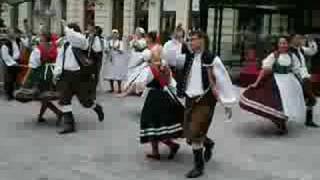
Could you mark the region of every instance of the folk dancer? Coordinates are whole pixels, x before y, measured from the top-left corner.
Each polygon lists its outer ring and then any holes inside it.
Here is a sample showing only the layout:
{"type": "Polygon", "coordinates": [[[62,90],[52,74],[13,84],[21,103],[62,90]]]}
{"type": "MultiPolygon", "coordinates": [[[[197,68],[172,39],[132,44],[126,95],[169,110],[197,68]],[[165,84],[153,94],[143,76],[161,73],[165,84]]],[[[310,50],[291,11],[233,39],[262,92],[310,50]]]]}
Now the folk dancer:
{"type": "Polygon", "coordinates": [[[112,29],[112,39],[108,42],[107,49],[109,55],[108,58],[107,62],[109,63],[108,66],[109,66],[104,76],[104,79],[109,81],[110,83],[110,88],[109,92],[112,93],[115,91],[114,86],[114,81],[116,81],[118,86],[118,93],[120,94],[122,91],[122,81],[126,80],[127,76],[128,66],[128,60],[126,53],[125,54],[123,43],[121,39],[120,41],[120,35],[118,30],[114,29],[113,31],[112,29]]]}
{"type": "Polygon", "coordinates": [[[141,76],[144,68],[149,65],[148,61],[150,60],[150,55],[148,54],[147,45],[146,41],[144,37],[145,35],[145,31],[143,28],[139,27],[137,28],[136,29],[135,36],[131,37],[132,38],[129,43],[130,53],[130,57],[128,67],[128,79],[124,87],[126,95],[133,93],[137,95],[141,95],[145,88],[144,84],[141,81],[141,76]]]}
{"type": "Polygon", "coordinates": [[[54,93],[56,91],[56,87],[53,83],[53,72],[58,52],[58,47],[55,41],[59,38],[53,34],[42,34],[40,40],[41,38],[39,45],[32,50],[29,61],[29,68],[25,76],[23,83],[23,88],[31,89],[35,87],[39,90],[40,94],[38,98],[41,102],[41,107],[40,112],[38,118],[38,122],[42,123],[46,121],[43,117],[45,113],[48,108],[56,114],[58,118],[57,125],[61,121],[62,113],[57,106],[53,101],[58,99],[58,94],[54,93]]]}
{"type": "Polygon", "coordinates": [[[251,84],[248,89],[244,91],[240,98],[240,107],[248,111],[271,120],[279,129],[280,136],[288,132],[287,125],[287,120],[297,120],[295,121],[303,120],[305,117],[306,110],[302,87],[301,86],[295,74],[297,68],[299,68],[297,62],[289,51],[288,39],[285,37],[280,37],[278,40],[277,49],[262,61],[262,69],[255,83],[251,84]]]}
{"type": "Polygon", "coordinates": [[[4,84],[4,89],[8,100],[13,100],[14,98],[14,92],[17,87],[17,81],[16,83],[18,72],[19,74],[19,67],[20,51],[19,42],[16,37],[15,33],[13,29],[9,29],[7,38],[2,39],[1,52],[1,58],[4,63],[5,67],[4,84]]]}
{"type": "Polygon", "coordinates": [[[316,98],[314,94],[312,89],[311,76],[308,71],[306,59],[307,56],[312,56],[316,54],[318,50],[317,43],[313,40],[307,41],[307,42],[309,46],[308,47],[304,46],[304,43],[305,39],[302,35],[298,34],[292,36],[291,41],[291,46],[290,51],[293,55],[293,57],[298,63],[299,68],[297,70],[297,76],[300,81],[302,85],[306,101],[307,110],[306,114],[306,118],[305,125],[309,127],[311,127],[318,128],[319,126],[313,120],[313,108],[316,104],[316,98]]]}
{"type": "Polygon", "coordinates": [[[174,90],[169,90],[175,87],[175,83],[170,70],[163,61],[160,56],[162,50],[161,46],[157,44],[153,44],[156,40],[156,32],[150,32],[147,36],[147,41],[152,43],[151,51],[152,55],[152,61],[151,65],[144,69],[146,76],[145,75],[147,87],[151,89],[148,93],[143,107],[140,124],[140,141],[142,144],[151,143],[152,149],[152,153],[145,157],[160,161],[159,144],[161,142],[167,145],[170,149],[170,153],[167,159],[173,159],[181,146],[172,140],[178,138],[182,137],[183,131],[182,125],[183,113],[183,106],[179,105],[178,101],[175,100],[174,90]]]}
{"type": "Polygon", "coordinates": [[[166,60],[167,60],[170,67],[175,76],[176,72],[176,68],[177,60],[176,52],[181,52],[182,44],[184,43],[185,33],[184,28],[183,30],[182,25],[178,25],[176,29],[173,36],[172,35],[172,39],[165,43],[163,49],[163,55],[166,60]]]}
{"type": "Polygon", "coordinates": [[[235,99],[230,78],[225,69],[219,57],[213,56],[207,49],[207,36],[200,32],[196,31],[191,33],[191,46],[192,52],[185,51],[187,54],[178,54],[179,58],[178,57],[177,68],[179,69],[183,67],[182,73],[183,79],[178,88],[179,95],[186,98],[185,108],[184,129],[188,144],[192,146],[194,157],[194,168],[186,174],[186,178],[197,178],[203,175],[205,166],[205,162],[209,162],[212,156],[212,150],[214,146],[214,142],[209,138],[207,136],[208,131],[211,124],[214,111],[217,101],[228,101],[234,103],[235,99]],[[223,95],[223,90],[227,90],[227,94],[223,95]],[[224,78],[219,78],[216,74],[223,77],[224,78]],[[215,72],[216,66],[219,69],[215,72]],[[180,62],[184,59],[184,63],[180,62]]]}
{"type": "Polygon", "coordinates": [[[96,103],[95,102],[96,80],[93,74],[90,76],[84,75],[79,58],[80,55],[75,53],[78,53],[82,50],[88,50],[88,43],[85,37],[81,32],[80,27],[76,24],[72,23],[66,26],[64,21],[62,21],[64,28],[66,39],[67,41],[61,49],[59,50],[57,60],[54,71],[55,79],[59,79],[57,83],[59,84],[58,90],[60,95],[60,99],[59,104],[63,113],[64,128],[58,134],[66,134],[75,132],[76,130],[74,117],[72,111],[72,105],[71,101],[74,95],[78,98],[83,107],[87,108],[91,108],[97,113],[99,121],[104,121],[104,114],[102,106],[96,103]]]}
{"type": "Polygon", "coordinates": [[[107,46],[107,43],[104,37],[102,36],[103,30],[100,26],[95,26],[93,32],[89,33],[89,35],[87,39],[88,40],[89,48],[88,52],[91,58],[95,61],[96,67],[96,75],[95,73],[96,79],[96,86],[97,86],[100,80],[100,74],[104,52],[107,46]]]}

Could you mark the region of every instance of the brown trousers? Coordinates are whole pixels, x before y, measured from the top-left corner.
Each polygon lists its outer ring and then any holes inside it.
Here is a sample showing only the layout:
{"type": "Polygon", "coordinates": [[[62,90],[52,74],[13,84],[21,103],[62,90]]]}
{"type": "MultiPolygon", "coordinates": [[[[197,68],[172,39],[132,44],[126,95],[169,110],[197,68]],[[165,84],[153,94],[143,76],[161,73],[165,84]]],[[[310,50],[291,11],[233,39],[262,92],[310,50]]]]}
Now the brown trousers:
{"type": "Polygon", "coordinates": [[[74,71],[76,72],[69,71],[65,71],[63,77],[59,82],[57,86],[58,91],[60,95],[60,100],[59,104],[62,105],[71,105],[71,101],[74,95],[77,96],[78,99],[81,105],[86,108],[91,108],[94,104],[96,87],[95,82],[95,80],[90,77],[82,77],[80,71],[74,71]]]}
{"type": "Polygon", "coordinates": [[[303,84],[302,82],[303,89],[306,105],[306,106],[311,107],[315,106],[316,104],[316,98],[313,92],[312,83],[310,79],[306,78],[307,79],[303,79],[303,84]]]}
{"type": "Polygon", "coordinates": [[[198,103],[197,101],[198,97],[194,98],[187,98],[186,100],[186,104],[184,126],[184,134],[187,139],[188,144],[195,142],[193,143],[203,143],[207,137],[207,133],[211,124],[217,100],[212,95],[211,91],[209,91],[198,103]]]}

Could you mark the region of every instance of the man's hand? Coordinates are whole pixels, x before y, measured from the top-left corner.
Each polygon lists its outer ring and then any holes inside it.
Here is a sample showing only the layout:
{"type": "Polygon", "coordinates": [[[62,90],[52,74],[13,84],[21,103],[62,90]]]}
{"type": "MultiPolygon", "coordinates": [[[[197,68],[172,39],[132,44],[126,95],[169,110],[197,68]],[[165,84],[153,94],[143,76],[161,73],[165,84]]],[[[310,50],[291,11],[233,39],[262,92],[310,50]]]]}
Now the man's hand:
{"type": "Polygon", "coordinates": [[[217,100],[219,101],[219,96],[218,92],[216,88],[212,88],[211,90],[213,95],[216,99],[217,100]]]}
{"type": "Polygon", "coordinates": [[[67,25],[65,20],[63,19],[60,21],[62,26],[65,27],[67,25]]]}

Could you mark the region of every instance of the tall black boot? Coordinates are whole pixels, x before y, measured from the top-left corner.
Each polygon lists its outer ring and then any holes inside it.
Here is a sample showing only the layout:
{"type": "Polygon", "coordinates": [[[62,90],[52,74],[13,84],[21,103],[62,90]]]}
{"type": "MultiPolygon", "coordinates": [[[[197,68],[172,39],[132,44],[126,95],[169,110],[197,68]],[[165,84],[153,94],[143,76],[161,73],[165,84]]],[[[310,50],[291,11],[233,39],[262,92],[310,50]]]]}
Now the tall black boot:
{"type": "Polygon", "coordinates": [[[308,108],[306,114],[306,120],[305,125],[308,127],[317,128],[320,126],[316,124],[313,120],[313,110],[312,108],[308,108]]]}
{"type": "Polygon", "coordinates": [[[212,156],[212,151],[215,145],[214,141],[207,137],[205,140],[204,145],[205,149],[204,154],[204,158],[205,162],[209,162],[211,160],[212,156]]]}
{"type": "Polygon", "coordinates": [[[94,111],[97,113],[99,121],[101,122],[104,121],[104,114],[102,106],[98,104],[96,104],[95,108],[94,106],[94,111]]]}
{"type": "Polygon", "coordinates": [[[63,116],[64,125],[63,126],[63,130],[58,133],[60,134],[67,134],[75,132],[75,123],[74,118],[72,112],[67,112],[69,113],[64,113],[63,116]]]}
{"type": "Polygon", "coordinates": [[[204,164],[205,164],[203,156],[203,149],[198,149],[200,150],[193,150],[194,158],[194,168],[186,174],[186,178],[197,178],[203,175],[204,171],[204,164]]]}

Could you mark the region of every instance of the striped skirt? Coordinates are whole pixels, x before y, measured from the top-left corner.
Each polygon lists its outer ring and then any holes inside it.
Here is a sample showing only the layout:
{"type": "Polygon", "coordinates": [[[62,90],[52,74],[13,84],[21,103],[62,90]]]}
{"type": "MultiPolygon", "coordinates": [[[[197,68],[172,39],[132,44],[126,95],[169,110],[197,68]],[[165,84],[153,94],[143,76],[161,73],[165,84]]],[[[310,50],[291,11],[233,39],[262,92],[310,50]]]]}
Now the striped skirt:
{"type": "Polygon", "coordinates": [[[274,76],[269,76],[271,77],[264,80],[264,81],[259,87],[246,89],[240,96],[240,100],[239,104],[241,108],[247,111],[255,114],[259,116],[261,116],[270,120],[278,126],[281,124],[285,123],[288,119],[284,112],[284,107],[283,109],[282,102],[280,92],[276,82],[274,78],[274,76]]]}

